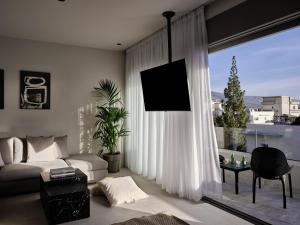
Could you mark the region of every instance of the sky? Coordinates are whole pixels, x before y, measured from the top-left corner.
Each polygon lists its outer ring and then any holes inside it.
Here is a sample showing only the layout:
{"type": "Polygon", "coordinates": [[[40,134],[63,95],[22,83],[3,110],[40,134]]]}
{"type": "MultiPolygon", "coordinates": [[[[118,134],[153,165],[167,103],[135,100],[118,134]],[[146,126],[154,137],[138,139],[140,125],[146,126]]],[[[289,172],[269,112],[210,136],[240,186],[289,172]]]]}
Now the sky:
{"type": "Polygon", "coordinates": [[[234,55],[236,57],[238,74],[241,84],[241,88],[246,91],[246,95],[257,96],[290,96],[294,98],[300,99],[300,27],[294,28],[271,35],[233,47],[213,53],[209,54],[209,65],[212,91],[223,92],[227,84],[230,73],[232,58],[234,55]]]}

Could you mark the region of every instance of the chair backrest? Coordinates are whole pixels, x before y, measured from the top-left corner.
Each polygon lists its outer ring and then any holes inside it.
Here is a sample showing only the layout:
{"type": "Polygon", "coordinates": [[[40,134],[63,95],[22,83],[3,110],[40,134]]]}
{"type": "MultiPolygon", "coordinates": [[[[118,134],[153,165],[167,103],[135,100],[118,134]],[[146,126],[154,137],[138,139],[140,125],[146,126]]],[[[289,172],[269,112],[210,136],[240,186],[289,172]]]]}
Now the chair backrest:
{"type": "Polygon", "coordinates": [[[264,147],[259,147],[255,149],[254,149],[252,153],[251,162],[251,167],[252,171],[256,173],[259,176],[268,179],[273,179],[277,177],[281,176],[287,173],[290,169],[289,164],[288,166],[287,160],[283,152],[278,149],[274,148],[264,147]]]}

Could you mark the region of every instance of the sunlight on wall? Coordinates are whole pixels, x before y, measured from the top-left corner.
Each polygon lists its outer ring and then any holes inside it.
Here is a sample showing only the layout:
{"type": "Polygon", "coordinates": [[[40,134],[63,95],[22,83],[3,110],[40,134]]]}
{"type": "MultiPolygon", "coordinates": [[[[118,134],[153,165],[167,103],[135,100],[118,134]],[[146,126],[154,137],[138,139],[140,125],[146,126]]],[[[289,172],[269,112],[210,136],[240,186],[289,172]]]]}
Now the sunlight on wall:
{"type": "Polygon", "coordinates": [[[95,103],[90,103],[85,106],[80,107],[78,110],[78,115],[79,135],[79,147],[80,153],[97,153],[98,150],[100,150],[100,144],[98,140],[93,139],[93,135],[95,131],[95,124],[96,118],[95,120],[96,107],[95,103]]]}

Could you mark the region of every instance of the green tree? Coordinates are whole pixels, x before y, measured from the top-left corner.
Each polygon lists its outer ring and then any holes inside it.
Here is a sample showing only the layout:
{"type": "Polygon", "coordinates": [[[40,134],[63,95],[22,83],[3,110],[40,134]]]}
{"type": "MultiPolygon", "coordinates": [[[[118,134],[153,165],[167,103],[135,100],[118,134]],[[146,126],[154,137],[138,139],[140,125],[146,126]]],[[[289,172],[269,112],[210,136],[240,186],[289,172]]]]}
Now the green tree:
{"type": "Polygon", "coordinates": [[[223,111],[222,115],[215,119],[218,126],[224,127],[225,145],[226,148],[242,151],[245,151],[246,143],[246,139],[243,133],[244,129],[249,121],[249,117],[246,111],[246,107],[244,103],[244,99],[245,91],[241,89],[236,62],[235,56],[233,56],[232,61],[232,65],[228,81],[227,86],[224,90],[225,101],[223,103],[223,107],[224,111],[223,111]]]}
{"type": "Polygon", "coordinates": [[[224,90],[224,95],[226,99],[223,104],[224,111],[220,117],[216,120],[219,126],[227,128],[246,128],[246,126],[249,121],[249,117],[246,111],[246,107],[244,103],[244,99],[245,91],[241,89],[236,63],[235,56],[233,56],[232,61],[232,65],[228,82],[227,86],[224,90]]]}

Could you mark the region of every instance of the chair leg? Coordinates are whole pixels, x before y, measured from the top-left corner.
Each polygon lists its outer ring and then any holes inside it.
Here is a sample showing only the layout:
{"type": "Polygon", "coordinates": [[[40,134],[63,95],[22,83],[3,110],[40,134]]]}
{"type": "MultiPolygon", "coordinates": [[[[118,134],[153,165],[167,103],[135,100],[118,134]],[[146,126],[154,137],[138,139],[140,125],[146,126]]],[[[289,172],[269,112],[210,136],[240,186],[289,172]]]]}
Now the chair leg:
{"type": "Polygon", "coordinates": [[[283,177],[280,177],[280,179],[282,183],[283,197],[283,208],[286,208],[286,200],[285,187],[285,183],[283,177]]]}
{"type": "Polygon", "coordinates": [[[289,172],[288,177],[289,183],[289,187],[290,197],[293,198],[292,185],[291,175],[289,172]]]}
{"type": "Polygon", "coordinates": [[[255,199],[256,195],[255,197],[256,193],[256,180],[257,178],[255,174],[253,174],[253,181],[252,185],[253,197],[253,203],[255,203],[255,199]]]}

